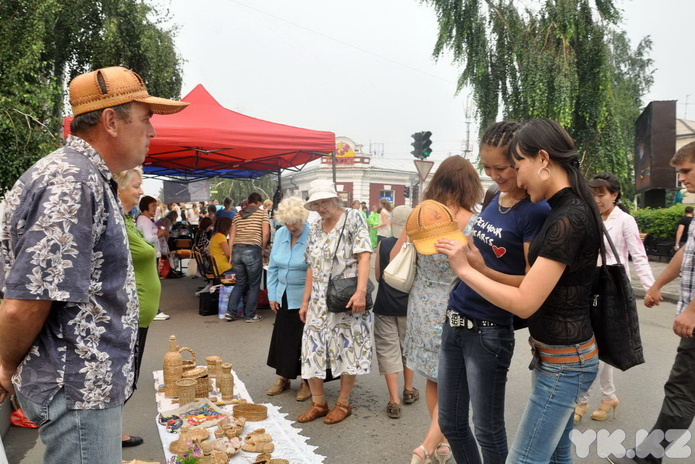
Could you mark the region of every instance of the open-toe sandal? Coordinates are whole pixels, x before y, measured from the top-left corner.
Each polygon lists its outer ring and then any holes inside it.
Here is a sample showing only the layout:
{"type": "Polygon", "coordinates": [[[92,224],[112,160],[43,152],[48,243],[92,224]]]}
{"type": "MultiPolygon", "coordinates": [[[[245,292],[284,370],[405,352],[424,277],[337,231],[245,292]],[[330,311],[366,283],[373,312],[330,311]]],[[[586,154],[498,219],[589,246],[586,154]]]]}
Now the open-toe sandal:
{"type": "Polygon", "coordinates": [[[432,464],[432,462],[431,457],[427,451],[424,447],[424,446],[421,445],[417,448],[422,451],[424,458],[424,459],[414,452],[413,452],[410,464],[432,464]]]}
{"type": "Polygon", "coordinates": [[[443,464],[447,462],[452,456],[451,447],[448,443],[443,442],[438,444],[433,454],[433,459],[437,461],[438,464],[443,464]],[[444,448],[448,449],[446,453],[439,453],[440,448],[444,448]]]}
{"type": "Polygon", "coordinates": [[[406,404],[411,404],[418,400],[420,396],[420,395],[419,391],[415,388],[411,390],[404,389],[403,392],[403,403],[406,404]]]}
{"type": "Polygon", "coordinates": [[[389,402],[386,408],[387,413],[388,417],[393,418],[391,419],[396,419],[400,418],[401,414],[401,405],[397,403],[391,402],[389,402]]]}

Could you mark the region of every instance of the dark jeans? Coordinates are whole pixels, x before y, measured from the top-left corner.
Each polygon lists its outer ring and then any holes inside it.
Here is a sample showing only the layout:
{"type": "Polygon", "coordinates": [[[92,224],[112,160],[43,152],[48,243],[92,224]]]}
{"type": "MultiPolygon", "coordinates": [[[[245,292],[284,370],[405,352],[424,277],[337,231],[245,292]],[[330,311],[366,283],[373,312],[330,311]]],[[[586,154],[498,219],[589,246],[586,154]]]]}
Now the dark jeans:
{"type": "Polygon", "coordinates": [[[443,328],[438,375],[439,422],[442,433],[449,441],[457,464],[482,463],[477,444],[481,447],[484,464],[504,463],[508,452],[504,414],[506,382],[515,342],[512,326],[476,327],[469,329],[462,327],[451,328],[447,319],[443,328]],[[469,424],[470,408],[472,408],[475,431],[475,438],[469,424]]]}
{"type": "Polygon", "coordinates": [[[263,260],[260,246],[250,245],[238,245],[233,246],[232,260],[233,270],[236,275],[236,282],[229,299],[227,311],[228,314],[235,314],[238,303],[248,291],[244,314],[245,319],[252,319],[256,314],[260,286],[263,270],[263,260]]]}
{"type": "MultiPolygon", "coordinates": [[[[660,413],[652,431],[660,431],[665,434],[670,430],[678,430],[687,431],[695,418],[695,338],[682,338],[677,350],[676,357],[669,378],[664,387],[665,395],[660,413]]],[[[664,449],[671,443],[675,442],[678,438],[669,434],[668,439],[658,443],[648,439],[637,447],[637,456],[646,458],[637,462],[656,463],[661,463],[664,449]]]]}

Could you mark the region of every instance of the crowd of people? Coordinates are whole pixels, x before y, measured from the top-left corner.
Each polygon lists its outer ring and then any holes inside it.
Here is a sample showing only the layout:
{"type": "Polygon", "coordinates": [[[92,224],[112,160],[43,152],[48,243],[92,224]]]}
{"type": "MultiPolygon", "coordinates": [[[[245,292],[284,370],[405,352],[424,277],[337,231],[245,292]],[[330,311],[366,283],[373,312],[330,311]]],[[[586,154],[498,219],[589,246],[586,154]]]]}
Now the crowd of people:
{"type": "MultiPolygon", "coordinates": [[[[628,264],[628,254],[647,293],[644,302],[649,307],[660,304],[660,289],[683,271],[681,299],[673,329],[682,339],[654,430],[688,430],[695,415],[695,325],[694,280],[695,240],[689,219],[679,229],[676,256],[655,281],[634,220],[622,203],[617,177],[606,172],[585,180],[572,138],[558,123],[545,119],[495,123],[485,130],[480,147],[481,166],[496,185],[485,198],[479,175],[468,159],[454,155],[442,162],[424,192],[424,200],[414,208],[382,200],[370,209],[358,200],[344,207],[331,180],[312,181],[307,198],[287,197],[276,206],[253,191],[236,209],[233,201],[166,205],[143,193],[141,165],[155,131],[149,121],[152,114],[172,114],[188,104],[149,96],[140,76],[116,66],[77,76],[69,86],[74,117],[66,144],[31,167],[6,196],[1,253],[5,281],[0,320],[0,402],[13,392],[28,418],[38,424],[47,463],[71,462],[121,464],[121,448],[143,442],[122,432],[122,408],[135,389],[150,323],[158,318],[163,262],[168,262],[170,233],[179,223],[194,232],[193,247],[209,256],[218,277],[234,272],[236,280],[224,318],[252,323],[262,320],[257,310],[264,258],[268,258],[267,283],[269,306],[276,315],[266,363],[277,375],[266,394],[281,395],[298,378],[296,399],[312,401],[296,421],[337,424],[352,414],[351,396],[358,376],[371,372],[373,348],[389,394],[384,413],[399,419],[402,407],[421,398],[413,383],[416,374],[426,379],[424,395],[431,422],[412,451],[411,464],[442,464],[453,458],[459,463],[572,463],[570,431],[588,412],[591,386],[598,376],[602,399],[590,418],[605,421],[618,405],[611,366],[600,363],[590,315],[593,278],[606,235],[614,242],[618,257],[606,249],[606,262],[628,264]],[[510,449],[504,418],[507,375],[514,350],[514,329],[529,327],[533,389],[510,449]],[[407,240],[417,252],[411,291],[399,291],[385,282],[385,270],[407,240]],[[337,399],[325,398],[324,383],[339,381],[337,399]],[[378,287],[373,304],[372,253],[378,287]]],[[[695,142],[682,147],[671,160],[684,186],[695,193],[695,142]]],[[[660,463],[662,459],[638,447],[633,458],[610,458],[612,462],[660,463]]]]}

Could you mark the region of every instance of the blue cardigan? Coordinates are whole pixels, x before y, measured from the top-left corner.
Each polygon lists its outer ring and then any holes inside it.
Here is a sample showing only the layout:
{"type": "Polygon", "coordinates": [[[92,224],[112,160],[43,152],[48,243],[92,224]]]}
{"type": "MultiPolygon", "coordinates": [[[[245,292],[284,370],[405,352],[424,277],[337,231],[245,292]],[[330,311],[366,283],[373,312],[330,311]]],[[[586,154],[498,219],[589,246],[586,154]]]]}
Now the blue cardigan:
{"type": "Polygon", "coordinates": [[[281,304],[283,294],[287,293],[288,309],[300,309],[303,297],[308,265],[304,261],[305,250],[310,227],[307,222],[293,249],[291,246],[291,232],[285,227],[278,229],[275,235],[267,272],[267,281],[268,299],[281,304]]]}

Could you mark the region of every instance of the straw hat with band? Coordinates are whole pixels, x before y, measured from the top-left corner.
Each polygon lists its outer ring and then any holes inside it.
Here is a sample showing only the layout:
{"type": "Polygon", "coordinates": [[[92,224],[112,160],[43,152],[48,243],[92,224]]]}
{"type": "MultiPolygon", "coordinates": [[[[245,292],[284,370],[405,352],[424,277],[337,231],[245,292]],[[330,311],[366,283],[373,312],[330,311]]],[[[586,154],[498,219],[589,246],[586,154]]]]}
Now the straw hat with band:
{"type": "Polygon", "coordinates": [[[148,104],[153,112],[157,114],[171,114],[176,113],[188,106],[189,102],[176,101],[152,96],[149,94],[141,77],[131,70],[121,67],[107,67],[77,76],[70,82],[69,89],[70,101],[74,116],[98,110],[112,107],[136,101],[148,104]]]}
{"type": "Polygon", "coordinates": [[[449,209],[444,205],[433,200],[425,200],[414,209],[409,216],[406,225],[406,232],[411,241],[414,245],[418,253],[425,255],[432,255],[438,253],[433,245],[440,239],[451,239],[459,241],[466,244],[467,240],[458,225],[455,218],[449,209]]]}
{"type": "Polygon", "coordinates": [[[339,198],[332,181],[324,179],[318,179],[310,182],[309,197],[304,206],[306,209],[311,210],[311,203],[319,200],[333,198],[339,198]]]}

